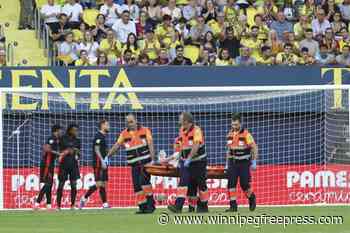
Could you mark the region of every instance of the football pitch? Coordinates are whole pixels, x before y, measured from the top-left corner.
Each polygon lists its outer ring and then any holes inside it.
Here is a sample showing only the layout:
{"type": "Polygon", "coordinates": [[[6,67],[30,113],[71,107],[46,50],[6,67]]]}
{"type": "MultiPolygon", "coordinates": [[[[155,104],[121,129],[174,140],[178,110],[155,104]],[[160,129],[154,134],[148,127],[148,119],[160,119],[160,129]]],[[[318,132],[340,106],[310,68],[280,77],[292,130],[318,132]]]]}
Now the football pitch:
{"type": "Polygon", "coordinates": [[[211,208],[208,214],[188,214],[186,208],[182,214],[171,214],[167,215],[168,211],[162,208],[157,209],[154,214],[142,215],[134,215],[135,209],[82,210],[66,210],[49,212],[45,211],[6,211],[0,212],[0,232],[3,233],[144,233],[208,233],[222,233],[243,232],[248,233],[259,232],[278,233],[282,232],[299,233],[350,233],[350,212],[348,207],[340,206],[322,207],[260,207],[254,212],[249,212],[248,208],[241,207],[238,213],[226,214],[223,208],[211,208]],[[245,217],[248,216],[314,216],[317,220],[322,216],[342,216],[343,221],[342,224],[334,224],[330,225],[318,224],[294,224],[283,226],[283,224],[247,224],[240,226],[236,224],[225,222],[229,217],[237,215],[245,217]],[[180,217],[183,221],[182,216],[193,218],[195,216],[202,216],[206,223],[189,224],[176,222],[175,217],[180,217]],[[219,223],[215,224],[207,220],[211,216],[215,216],[219,223]],[[163,217],[161,221],[165,221],[169,220],[169,224],[163,225],[159,224],[159,216],[163,217]]]}

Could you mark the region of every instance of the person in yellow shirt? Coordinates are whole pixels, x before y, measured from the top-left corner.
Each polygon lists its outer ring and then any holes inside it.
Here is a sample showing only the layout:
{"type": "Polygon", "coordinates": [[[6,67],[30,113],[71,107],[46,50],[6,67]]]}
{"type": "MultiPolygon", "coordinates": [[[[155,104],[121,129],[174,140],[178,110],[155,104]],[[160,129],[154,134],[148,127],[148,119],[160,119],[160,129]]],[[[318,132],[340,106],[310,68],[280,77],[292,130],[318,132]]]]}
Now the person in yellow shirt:
{"type": "Polygon", "coordinates": [[[114,31],[112,29],[108,29],[107,32],[107,38],[101,41],[99,50],[102,52],[106,53],[108,57],[108,59],[112,64],[116,64],[117,58],[119,58],[121,55],[122,50],[122,46],[120,42],[115,37],[114,31]]]}
{"type": "Polygon", "coordinates": [[[272,22],[276,17],[277,16],[278,8],[275,4],[274,0],[264,0],[264,2],[262,6],[258,7],[257,13],[260,14],[267,25],[270,25],[272,22]]]}
{"type": "Polygon", "coordinates": [[[89,30],[89,26],[86,23],[82,22],[81,21],[79,28],[80,29],[74,29],[72,30],[74,41],[78,43],[81,43],[85,34],[85,32],[89,30]]]}
{"type": "Polygon", "coordinates": [[[349,45],[350,47],[350,37],[348,31],[346,27],[345,27],[340,30],[341,39],[337,42],[339,43],[339,49],[341,53],[342,51],[342,50],[345,45],[349,45]]]}
{"type": "Polygon", "coordinates": [[[267,46],[263,46],[261,49],[261,57],[259,57],[256,61],[257,64],[260,65],[274,65],[275,63],[275,58],[272,54],[271,47],[267,46]]]}
{"type": "Polygon", "coordinates": [[[301,50],[301,57],[299,59],[298,64],[303,65],[310,65],[315,64],[315,59],[314,57],[310,55],[309,50],[308,48],[304,47],[301,50]]]}
{"type": "Polygon", "coordinates": [[[155,32],[155,34],[159,41],[162,46],[169,48],[175,33],[175,30],[171,21],[172,19],[170,15],[164,15],[163,18],[163,23],[159,24],[156,29],[155,32]]]}
{"type": "Polygon", "coordinates": [[[239,12],[239,10],[236,5],[236,1],[234,0],[228,0],[226,5],[225,5],[223,9],[224,17],[225,21],[232,25],[238,18],[239,12]]]}
{"type": "Polygon", "coordinates": [[[153,60],[157,59],[159,51],[161,46],[159,42],[155,36],[154,35],[154,31],[150,29],[146,31],[145,38],[141,47],[141,53],[146,53],[149,58],[149,59],[153,61],[153,60]]]}
{"type": "Polygon", "coordinates": [[[290,44],[288,43],[284,45],[284,52],[278,53],[276,57],[276,63],[280,65],[295,65],[298,63],[299,59],[299,57],[295,54],[292,51],[293,46],[290,44]]]}
{"type": "Polygon", "coordinates": [[[224,13],[222,12],[218,12],[216,20],[210,20],[207,24],[210,28],[216,38],[223,39],[224,39],[226,29],[229,25],[230,24],[226,21],[225,20],[224,13]]]}
{"type": "Polygon", "coordinates": [[[235,65],[235,64],[234,60],[230,57],[228,49],[224,49],[226,48],[222,49],[220,53],[218,59],[217,57],[215,62],[216,66],[226,66],[235,65]]]}
{"type": "Polygon", "coordinates": [[[298,21],[295,25],[294,23],[294,30],[295,36],[297,40],[301,40],[304,39],[305,34],[304,33],[306,29],[311,28],[311,24],[309,20],[309,17],[305,15],[303,15],[299,17],[299,23],[298,21]]]}
{"type": "Polygon", "coordinates": [[[256,26],[252,26],[251,29],[250,37],[247,39],[242,39],[241,42],[242,45],[250,49],[251,53],[251,56],[257,60],[260,56],[262,41],[258,39],[259,28],[256,26]]]}
{"type": "Polygon", "coordinates": [[[80,53],[80,59],[76,60],[75,62],[75,66],[89,66],[91,65],[89,61],[88,55],[86,50],[81,50],[80,53]]]}
{"type": "Polygon", "coordinates": [[[137,42],[137,38],[135,34],[134,33],[130,33],[128,36],[127,41],[125,45],[123,45],[122,54],[123,52],[123,55],[126,50],[130,50],[131,51],[133,56],[136,57],[138,57],[140,54],[140,49],[137,42]]]}
{"type": "Polygon", "coordinates": [[[270,29],[267,26],[263,20],[262,15],[258,14],[254,16],[254,24],[251,28],[254,26],[258,27],[258,39],[262,41],[262,42],[266,41],[268,37],[268,33],[270,29]]]}

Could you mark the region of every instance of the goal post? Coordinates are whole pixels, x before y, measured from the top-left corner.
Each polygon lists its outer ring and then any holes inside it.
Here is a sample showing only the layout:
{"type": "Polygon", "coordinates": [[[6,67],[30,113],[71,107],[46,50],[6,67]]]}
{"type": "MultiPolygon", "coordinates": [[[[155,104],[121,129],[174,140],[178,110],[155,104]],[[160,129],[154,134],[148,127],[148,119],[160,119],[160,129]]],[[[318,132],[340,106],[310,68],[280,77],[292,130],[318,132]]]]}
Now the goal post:
{"type": "MultiPolygon", "coordinates": [[[[79,136],[82,142],[82,156],[80,162],[81,178],[78,182],[78,198],[94,183],[92,167],[92,140],[97,130],[98,122],[103,119],[110,121],[111,127],[107,142],[110,147],[116,140],[120,132],[126,127],[125,116],[129,113],[135,113],[138,122],[152,130],[156,152],[163,150],[168,154],[173,153],[173,142],[178,133],[178,115],[185,110],[193,113],[195,121],[204,131],[208,160],[208,166],[221,167],[225,166],[226,136],[231,126],[232,113],[241,113],[243,126],[251,132],[259,147],[258,169],[252,172],[252,186],[256,193],[258,205],[347,204],[350,200],[350,116],[349,111],[350,85],[310,85],[308,86],[242,86],[208,87],[152,87],[118,88],[1,88],[0,97],[0,114],[0,209],[31,208],[32,203],[40,188],[39,177],[39,168],[42,146],[50,135],[52,124],[60,124],[64,129],[72,122],[79,124],[79,136]]],[[[126,155],[123,150],[111,160],[107,190],[108,199],[112,207],[134,207],[135,201],[131,181],[130,169],[126,163],[126,155]]],[[[153,176],[152,181],[158,205],[165,205],[175,198],[178,178],[157,177],[153,176]]],[[[211,199],[209,205],[228,205],[227,180],[207,179],[211,199]]],[[[101,207],[98,195],[93,195],[88,202],[87,207],[101,207]]],[[[65,185],[63,206],[69,206],[69,185],[65,185]]],[[[239,204],[247,204],[244,194],[240,193],[238,199],[239,204]]],[[[53,202],[54,206],[57,183],[56,176],[53,188],[53,202]]]]}

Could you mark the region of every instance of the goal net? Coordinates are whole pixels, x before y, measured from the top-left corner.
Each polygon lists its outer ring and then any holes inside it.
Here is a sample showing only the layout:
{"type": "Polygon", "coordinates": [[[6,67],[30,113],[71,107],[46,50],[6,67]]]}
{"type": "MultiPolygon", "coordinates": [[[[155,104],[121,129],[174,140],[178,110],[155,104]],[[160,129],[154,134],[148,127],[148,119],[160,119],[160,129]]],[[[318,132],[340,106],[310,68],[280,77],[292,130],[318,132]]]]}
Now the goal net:
{"type": "MultiPolygon", "coordinates": [[[[42,154],[42,146],[50,135],[51,126],[58,123],[65,128],[71,123],[79,124],[79,137],[82,142],[82,156],[80,162],[81,178],[78,182],[78,199],[94,182],[92,163],[92,142],[100,120],[107,119],[112,126],[108,137],[108,145],[112,146],[119,134],[126,126],[125,116],[129,113],[135,113],[138,122],[152,130],[156,151],[165,150],[168,155],[173,153],[173,142],[179,131],[178,117],[181,112],[188,111],[194,115],[195,123],[201,127],[204,132],[208,158],[208,166],[225,166],[226,136],[231,126],[231,116],[235,113],[241,113],[243,127],[250,131],[259,147],[258,169],[252,172],[252,187],[256,194],[258,205],[332,204],[337,203],[344,204],[350,202],[349,175],[350,151],[349,142],[349,112],[348,89],[336,89],[331,86],[309,88],[305,86],[292,88],[282,87],[257,88],[252,87],[200,88],[137,88],[108,90],[104,89],[25,90],[21,91],[3,90],[1,101],[0,178],[0,207],[5,209],[20,208],[31,208],[33,201],[41,186],[39,182],[39,167],[42,154]]],[[[111,160],[107,190],[108,203],[113,207],[124,207],[135,206],[136,202],[133,191],[130,170],[126,163],[126,153],[122,150],[111,160]]],[[[152,177],[152,183],[158,204],[165,205],[174,199],[178,182],[177,178],[159,177],[152,177]]],[[[228,180],[207,179],[210,194],[209,205],[227,205],[229,200],[226,186],[228,180]]],[[[89,198],[88,207],[100,207],[101,203],[97,193],[89,198]]],[[[62,206],[70,206],[69,184],[67,181],[62,206]]],[[[57,175],[55,175],[53,190],[53,206],[55,206],[57,182],[57,175]]],[[[238,204],[247,204],[242,191],[238,197],[238,204]]]]}

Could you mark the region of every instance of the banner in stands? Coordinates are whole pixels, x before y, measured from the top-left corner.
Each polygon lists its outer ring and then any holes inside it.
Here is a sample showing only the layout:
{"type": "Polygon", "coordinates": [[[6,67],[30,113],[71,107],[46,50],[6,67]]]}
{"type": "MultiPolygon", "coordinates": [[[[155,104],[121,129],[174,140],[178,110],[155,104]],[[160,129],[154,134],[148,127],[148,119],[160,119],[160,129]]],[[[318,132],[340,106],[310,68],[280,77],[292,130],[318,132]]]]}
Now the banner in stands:
{"type": "MultiPolygon", "coordinates": [[[[328,165],[327,167],[318,165],[263,165],[258,167],[256,172],[252,172],[253,178],[252,188],[257,194],[257,202],[261,205],[311,204],[338,203],[349,203],[350,199],[350,165],[328,165]],[[274,173],[273,179],[258,179],[270,173],[274,173]]],[[[19,170],[19,176],[16,169],[5,169],[4,175],[5,179],[4,202],[4,208],[30,208],[39,189],[39,184],[38,169],[28,169],[24,168],[19,170]]],[[[134,194],[132,188],[130,169],[126,167],[109,167],[110,180],[107,189],[109,203],[113,207],[124,207],[136,205],[134,194]]],[[[152,177],[152,183],[154,190],[155,196],[159,205],[165,205],[173,202],[176,194],[177,178],[159,177],[152,177]]],[[[226,180],[210,179],[207,182],[210,192],[210,205],[227,205],[229,201],[226,186],[226,180]]],[[[79,191],[78,198],[94,183],[92,169],[84,166],[81,170],[82,177],[78,182],[78,187],[79,191]]],[[[101,207],[101,202],[97,191],[90,199],[87,207],[101,207]]],[[[70,203],[68,185],[66,183],[66,190],[63,201],[64,207],[69,207],[70,203]]],[[[239,204],[247,204],[247,201],[243,194],[240,190],[238,200],[239,204]]],[[[54,184],[53,206],[56,204],[55,191],[57,184],[57,178],[54,184]]]]}

